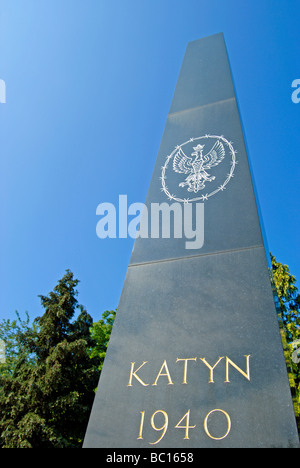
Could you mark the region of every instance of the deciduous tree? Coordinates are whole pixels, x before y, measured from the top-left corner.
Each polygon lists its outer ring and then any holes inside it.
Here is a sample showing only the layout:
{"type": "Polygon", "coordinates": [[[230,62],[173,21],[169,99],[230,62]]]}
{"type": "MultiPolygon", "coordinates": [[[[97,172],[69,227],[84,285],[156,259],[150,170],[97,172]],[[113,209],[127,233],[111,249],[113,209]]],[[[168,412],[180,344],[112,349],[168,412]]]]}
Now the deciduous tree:
{"type": "Polygon", "coordinates": [[[300,297],[296,283],[296,278],[291,274],[288,266],[277,262],[275,257],[271,254],[273,278],[279,301],[279,319],[281,326],[281,334],[288,371],[290,385],[291,387],[295,412],[298,425],[299,435],[300,433],[300,361],[298,357],[298,351],[300,355],[300,297]]]}

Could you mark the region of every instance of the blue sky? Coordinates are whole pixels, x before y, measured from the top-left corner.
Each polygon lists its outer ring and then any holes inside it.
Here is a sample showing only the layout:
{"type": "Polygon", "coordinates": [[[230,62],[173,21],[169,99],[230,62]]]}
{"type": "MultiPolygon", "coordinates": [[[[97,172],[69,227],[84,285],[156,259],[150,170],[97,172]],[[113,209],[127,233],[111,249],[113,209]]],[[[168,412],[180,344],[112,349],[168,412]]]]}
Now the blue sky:
{"type": "Polygon", "coordinates": [[[22,315],[26,309],[32,319],[43,313],[38,295],[49,293],[68,267],[80,281],[78,298],[95,320],[100,319],[103,311],[117,307],[133,245],[133,239],[99,239],[96,235],[96,206],[103,202],[117,203],[119,194],[128,194],[128,203],[144,202],[187,42],[223,31],[226,42],[269,247],[278,260],[289,265],[292,273],[300,278],[299,253],[299,143],[300,105],[292,102],[292,81],[300,78],[300,13],[298,0],[58,0],[0,0],[0,78],[6,82],[6,104],[0,104],[0,318],[15,318],[15,309],[22,315]]]}

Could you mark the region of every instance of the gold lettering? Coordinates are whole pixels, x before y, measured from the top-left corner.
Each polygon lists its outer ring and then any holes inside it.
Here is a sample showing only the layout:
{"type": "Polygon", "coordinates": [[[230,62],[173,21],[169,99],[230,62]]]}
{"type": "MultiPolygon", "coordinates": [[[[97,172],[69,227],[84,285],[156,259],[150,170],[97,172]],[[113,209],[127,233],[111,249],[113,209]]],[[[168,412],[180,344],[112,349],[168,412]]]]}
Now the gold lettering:
{"type": "Polygon", "coordinates": [[[246,372],[242,371],[232,360],[227,357],[226,358],[226,378],[225,382],[227,383],[230,382],[229,377],[229,364],[230,364],[240,373],[246,378],[250,381],[250,369],[249,360],[251,355],[245,355],[247,365],[246,372]]]}
{"type": "Polygon", "coordinates": [[[152,443],[150,442],[151,445],[154,445],[161,441],[165,434],[167,430],[168,426],[168,415],[165,411],[161,410],[158,410],[152,415],[151,420],[151,424],[152,428],[156,431],[162,431],[162,433],[158,440],[157,441],[152,443]],[[156,414],[157,414],[159,413],[163,414],[164,418],[164,423],[162,427],[156,427],[154,423],[154,418],[156,414]]]}
{"type": "Polygon", "coordinates": [[[209,383],[214,383],[213,372],[215,368],[224,357],[219,357],[218,361],[217,361],[213,367],[207,362],[205,358],[200,358],[203,363],[209,368],[210,372],[210,378],[209,383]]]}
{"type": "Polygon", "coordinates": [[[229,433],[231,429],[231,421],[229,416],[227,412],[220,409],[215,409],[211,411],[210,411],[205,418],[204,423],[204,428],[207,435],[212,439],[217,440],[221,440],[225,438],[229,433]],[[208,417],[215,412],[219,412],[223,413],[226,417],[228,425],[228,427],[226,433],[221,437],[213,437],[208,430],[208,425],[207,420],[208,422],[208,417]]]}
{"type": "Polygon", "coordinates": [[[143,439],[143,429],[144,421],[145,411],[141,411],[140,414],[141,412],[141,421],[140,426],[139,435],[137,439],[137,440],[142,439],[143,439]]]}
{"type": "Polygon", "coordinates": [[[196,361],[197,359],[197,357],[193,358],[191,358],[181,359],[177,358],[176,362],[183,361],[184,361],[184,375],[182,384],[187,384],[187,361],[192,361],[190,360],[196,361]]]}
{"type": "Polygon", "coordinates": [[[140,377],[136,374],[148,361],[144,361],[142,365],[137,369],[134,371],[133,371],[135,363],[136,362],[131,362],[131,368],[130,373],[129,382],[127,386],[132,386],[132,378],[134,377],[144,386],[148,386],[149,384],[144,383],[140,377]]]}
{"type": "Polygon", "coordinates": [[[189,439],[189,429],[192,429],[196,427],[196,425],[192,426],[189,425],[190,419],[190,410],[187,411],[187,412],[178,423],[174,428],[185,429],[185,435],[184,439],[189,439]],[[182,420],[186,419],[186,426],[182,425],[181,427],[180,424],[184,421],[182,420]]]}
{"type": "Polygon", "coordinates": [[[168,378],[168,385],[173,385],[170,374],[168,368],[166,360],[163,363],[161,368],[157,376],[155,382],[151,385],[156,386],[157,384],[157,380],[158,382],[159,377],[163,376],[167,376],[168,378]],[[165,368],[166,373],[162,373],[163,368],[165,368]]]}

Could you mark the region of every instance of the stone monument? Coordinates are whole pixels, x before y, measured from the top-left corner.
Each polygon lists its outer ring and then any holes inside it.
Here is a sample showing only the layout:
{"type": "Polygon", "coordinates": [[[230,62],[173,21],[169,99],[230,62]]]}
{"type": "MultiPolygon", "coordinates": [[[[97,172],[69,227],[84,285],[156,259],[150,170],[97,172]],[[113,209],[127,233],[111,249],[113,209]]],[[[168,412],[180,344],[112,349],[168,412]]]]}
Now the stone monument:
{"type": "Polygon", "coordinates": [[[268,266],[263,233],[223,35],[217,34],[188,44],[160,146],[141,221],[140,233],[135,242],[123,289],[113,330],[85,438],[84,447],[172,448],[279,447],[297,447],[299,442],[268,266]]]}

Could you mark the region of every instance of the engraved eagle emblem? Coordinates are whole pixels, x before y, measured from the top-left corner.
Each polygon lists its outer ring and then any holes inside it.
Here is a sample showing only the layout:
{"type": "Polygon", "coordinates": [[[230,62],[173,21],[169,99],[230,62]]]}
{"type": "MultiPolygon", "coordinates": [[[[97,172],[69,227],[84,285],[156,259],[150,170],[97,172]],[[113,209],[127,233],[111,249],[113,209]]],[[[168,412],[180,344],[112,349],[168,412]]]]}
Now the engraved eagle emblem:
{"type": "Polygon", "coordinates": [[[199,144],[195,147],[193,147],[194,151],[191,155],[192,157],[187,156],[181,148],[181,146],[175,155],[173,161],[173,170],[178,173],[188,174],[184,182],[179,183],[180,187],[188,186],[187,191],[196,193],[205,188],[205,183],[213,181],[216,177],[209,175],[207,171],[216,166],[225,158],[225,150],[223,144],[218,139],[209,152],[203,155],[204,145],[199,144]]]}

